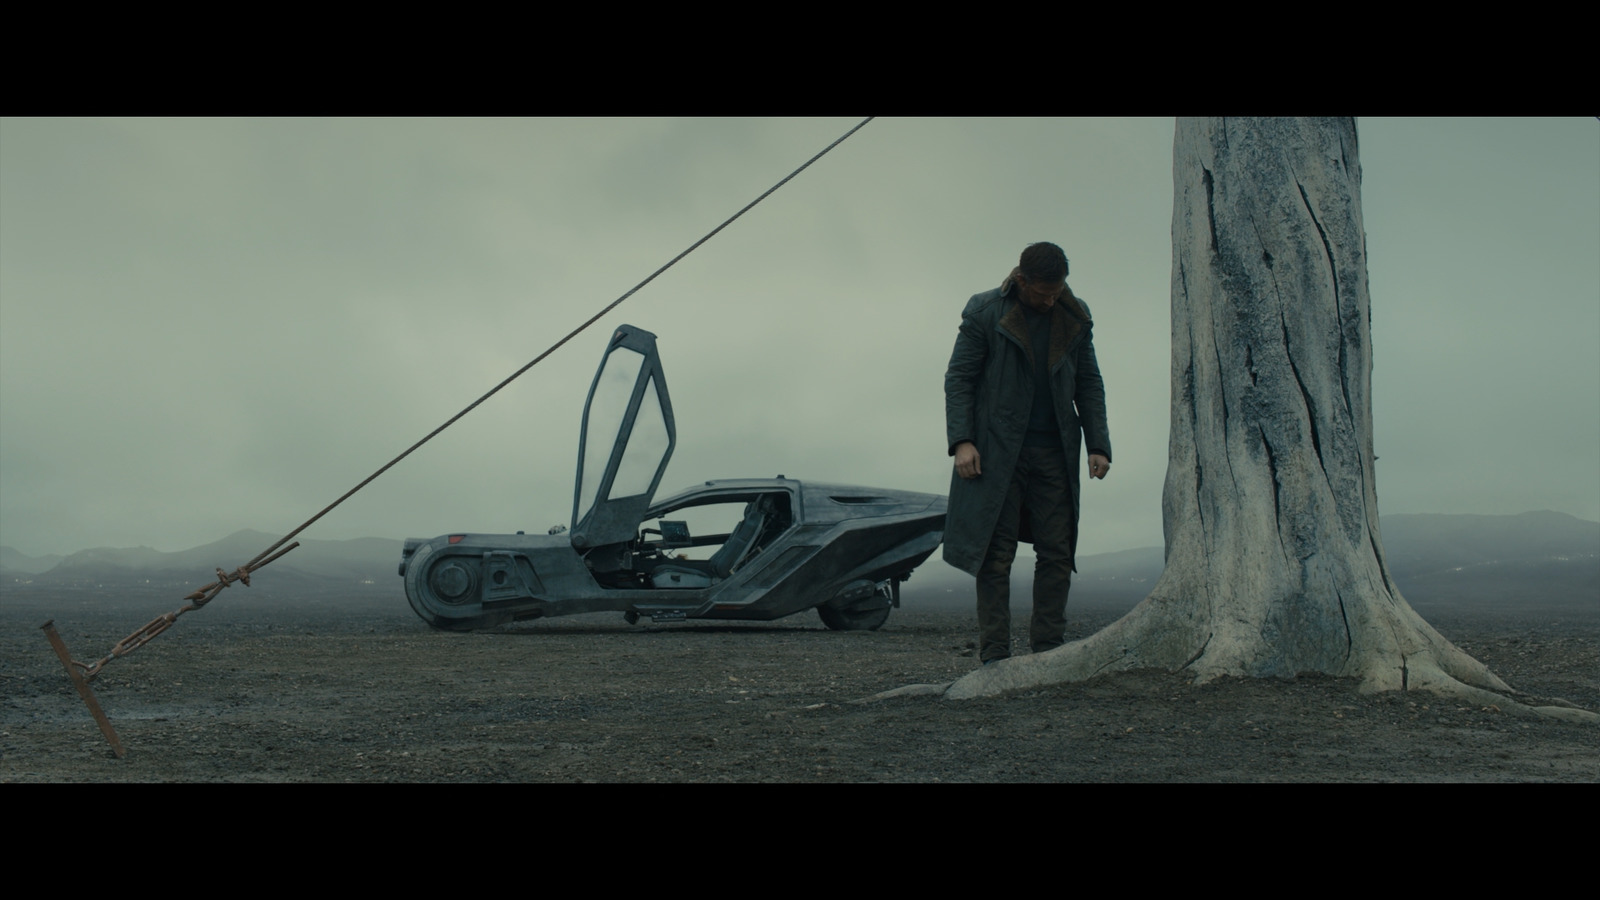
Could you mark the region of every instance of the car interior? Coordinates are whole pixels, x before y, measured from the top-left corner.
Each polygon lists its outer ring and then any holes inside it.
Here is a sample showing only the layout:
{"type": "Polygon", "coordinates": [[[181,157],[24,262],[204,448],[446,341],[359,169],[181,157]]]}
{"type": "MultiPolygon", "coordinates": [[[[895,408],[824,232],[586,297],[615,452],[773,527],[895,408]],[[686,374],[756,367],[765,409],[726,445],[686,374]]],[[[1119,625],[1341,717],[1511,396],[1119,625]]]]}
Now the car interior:
{"type": "MultiPolygon", "coordinates": [[[[658,528],[642,528],[633,569],[652,588],[703,588],[734,575],[793,525],[789,493],[781,491],[756,495],[745,504],[742,516],[730,532],[691,535],[686,520],[664,518],[689,507],[664,511],[658,528]],[[703,560],[690,559],[680,550],[720,545],[719,549],[703,560]]],[[[705,501],[726,503],[729,498],[719,497],[705,501]]]]}

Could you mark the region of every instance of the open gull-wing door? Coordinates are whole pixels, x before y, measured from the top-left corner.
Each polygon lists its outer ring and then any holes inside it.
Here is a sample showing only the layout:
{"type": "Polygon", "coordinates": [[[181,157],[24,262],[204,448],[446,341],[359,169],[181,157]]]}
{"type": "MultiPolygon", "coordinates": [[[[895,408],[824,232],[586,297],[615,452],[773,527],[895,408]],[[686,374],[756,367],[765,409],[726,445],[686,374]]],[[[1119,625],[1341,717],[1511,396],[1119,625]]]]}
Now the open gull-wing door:
{"type": "Polygon", "coordinates": [[[633,540],[675,446],[675,424],[653,334],[625,324],[616,330],[605,352],[586,401],[580,441],[571,537],[573,546],[579,551],[633,540]]]}

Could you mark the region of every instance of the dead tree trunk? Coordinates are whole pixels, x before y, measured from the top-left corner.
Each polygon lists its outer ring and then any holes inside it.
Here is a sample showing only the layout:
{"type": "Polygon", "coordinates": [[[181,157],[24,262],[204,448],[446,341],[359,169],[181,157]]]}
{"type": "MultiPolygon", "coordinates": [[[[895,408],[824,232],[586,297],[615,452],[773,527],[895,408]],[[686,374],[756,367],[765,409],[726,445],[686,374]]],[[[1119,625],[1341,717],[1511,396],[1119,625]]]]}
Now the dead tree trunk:
{"type": "MultiPolygon", "coordinates": [[[[946,698],[968,698],[1132,668],[1184,669],[1203,681],[1223,676],[1291,676],[1311,672],[1359,678],[1366,690],[1436,690],[1504,704],[1514,690],[1438,634],[1406,604],[1387,572],[1380,537],[1372,436],[1370,322],[1356,129],[1353,119],[1179,119],[1175,138],[1172,289],[1171,432],[1164,504],[1166,570],[1150,596],[1122,619],[1097,634],[1049,652],[983,667],[948,687],[946,698]]],[[[1594,717],[1576,710],[1546,707],[1558,715],[1594,717]]]]}

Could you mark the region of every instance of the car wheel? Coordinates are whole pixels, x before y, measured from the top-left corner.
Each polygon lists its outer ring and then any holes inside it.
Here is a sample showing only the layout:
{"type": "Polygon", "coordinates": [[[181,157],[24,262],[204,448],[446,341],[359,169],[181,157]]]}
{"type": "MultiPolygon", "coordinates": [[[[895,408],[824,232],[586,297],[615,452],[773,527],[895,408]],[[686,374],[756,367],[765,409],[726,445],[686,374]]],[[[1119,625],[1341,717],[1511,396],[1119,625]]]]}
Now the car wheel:
{"type": "Polygon", "coordinates": [[[469,631],[500,626],[512,622],[512,616],[505,612],[484,612],[470,589],[472,585],[470,574],[448,559],[438,567],[433,565],[431,545],[423,545],[409,560],[404,580],[406,596],[414,611],[428,624],[437,629],[449,631],[469,631]],[[447,590],[458,592],[471,602],[453,603],[436,594],[436,587],[441,584],[447,590]]]}
{"type": "Polygon", "coordinates": [[[816,607],[820,617],[826,626],[833,630],[849,631],[856,630],[876,630],[887,620],[891,608],[886,605],[876,608],[832,608],[825,605],[816,607]]]}

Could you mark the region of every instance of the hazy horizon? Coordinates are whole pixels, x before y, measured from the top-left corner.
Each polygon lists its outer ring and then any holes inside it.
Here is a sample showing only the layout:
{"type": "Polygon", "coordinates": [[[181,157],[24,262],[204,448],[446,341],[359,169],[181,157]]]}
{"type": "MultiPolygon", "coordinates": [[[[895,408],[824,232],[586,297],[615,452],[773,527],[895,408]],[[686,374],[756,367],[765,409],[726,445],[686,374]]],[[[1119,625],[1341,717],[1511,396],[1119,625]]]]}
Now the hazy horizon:
{"type": "MultiPolygon", "coordinates": [[[[282,533],[275,533],[245,526],[227,534],[215,537],[194,545],[169,549],[158,548],[143,544],[122,546],[102,545],[80,547],[69,551],[31,552],[5,544],[0,545],[34,559],[53,556],[64,557],[87,550],[129,550],[148,549],[167,554],[181,553],[211,544],[221,542],[240,534],[260,535],[266,539],[260,549],[282,537],[282,533]]],[[[372,534],[353,537],[306,537],[316,526],[296,538],[297,541],[361,541],[372,540],[401,541],[418,535],[392,535],[372,534]]],[[[1489,514],[1457,513],[1382,513],[1380,517],[1387,519],[1393,516],[1482,516],[1511,517],[1544,513],[1569,514],[1551,510],[1528,510],[1521,513],[1489,514]]],[[[1159,538],[1155,543],[1095,552],[1089,555],[1123,553],[1163,548],[1163,543],[1159,538]]],[[[1590,524],[1600,524],[1600,520],[1591,520],[1572,515],[1576,520],[1590,524]]]]}

